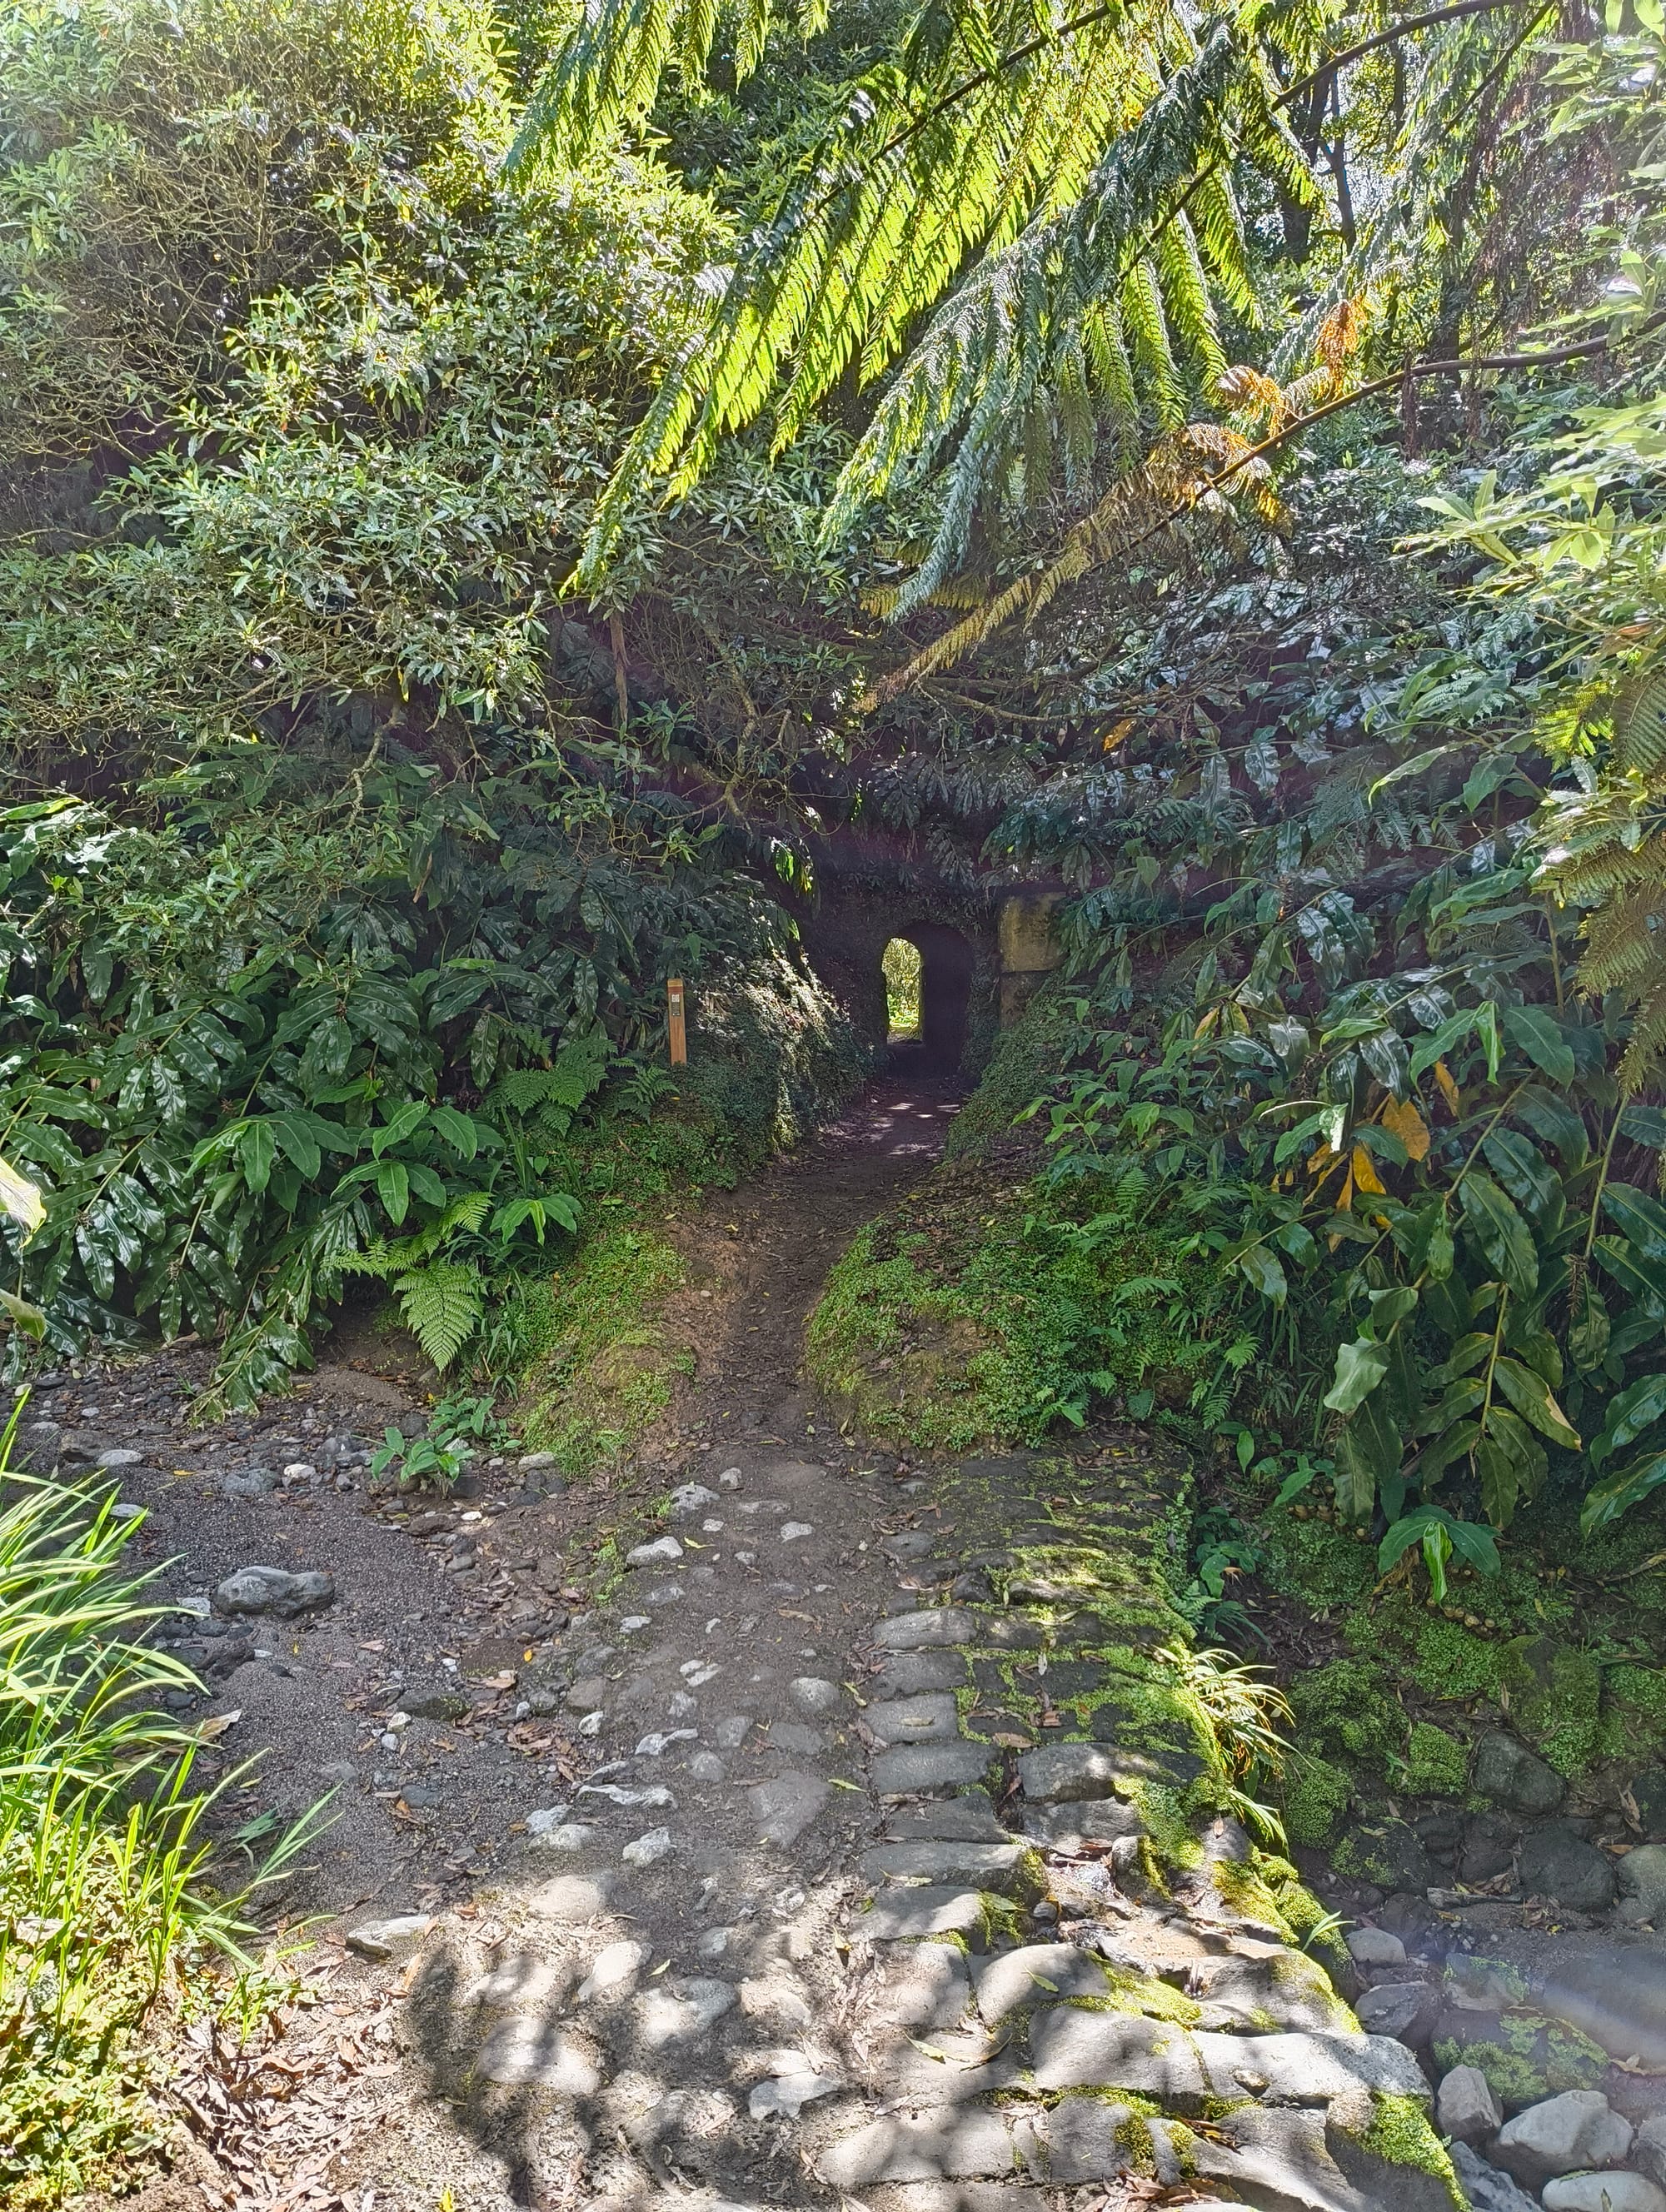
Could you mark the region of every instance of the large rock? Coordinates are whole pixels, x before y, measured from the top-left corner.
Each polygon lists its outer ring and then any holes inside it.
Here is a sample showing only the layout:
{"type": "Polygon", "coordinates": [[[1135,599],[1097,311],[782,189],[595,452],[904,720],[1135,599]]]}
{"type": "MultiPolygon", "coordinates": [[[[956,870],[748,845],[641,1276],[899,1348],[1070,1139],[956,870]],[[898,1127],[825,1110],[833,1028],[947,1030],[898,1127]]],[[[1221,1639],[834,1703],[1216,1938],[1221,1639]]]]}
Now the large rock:
{"type": "Polygon", "coordinates": [[[1666,2069],[1666,1958],[1655,1944],[1634,1943],[1625,1946],[1592,1942],[1572,1955],[1558,1954],[1547,1972],[1539,2002],[1545,2011],[1586,2034],[1615,2059],[1636,2058],[1651,2069],[1666,2069]]]}
{"type": "Polygon", "coordinates": [[[1058,2003],[1061,1998],[1106,1999],[1110,1990],[1104,1966],[1091,1954],[1071,1944],[1031,1944],[996,1955],[979,1968],[976,1977],[976,2002],[979,2014],[990,2027],[997,2027],[1012,2014],[1058,2003]]]}
{"type": "Polygon", "coordinates": [[[875,1627],[874,1641],[882,1650],[897,1652],[973,1644],[978,1638],[977,1617],[963,1607],[949,1607],[920,1610],[885,1620],[875,1627]]]}
{"type": "Polygon", "coordinates": [[[1020,1844],[947,1841],[886,1843],[862,1853],[859,1865],[866,1881],[916,1881],[938,1885],[970,1886],[1024,1900],[1037,1899],[1046,1889],[1036,1856],[1020,1844]]]}
{"type": "Polygon", "coordinates": [[[1666,2188],[1666,2113],[1657,2113],[1645,2120],[1637,2130],[1630,2153],[1631,2163],[1656,2183],[1666,2188]]]}
{"type": "Polygon", "coordinates": [[[1525,1894],[1548,1896],[1571,1910],[1586,1913],[1605,1912],[1614,1903],[1617,1881],[1612,1863],[1596,1847],[1563,1823],[1547,1823],[1529,1832],[1523,1843],[1518,1861],[1520,1882],[1525,1894]]]}
{"type": "Polygon", "coordinates": [[[1219,2115],[1183,2148],[1189,2179],[1231,2187],[1235,2199],[1275,2212],[1453,2212],[1454,2200],[1438,2140],[1419,2124],[1407,2127],[1406,2156],[1390,2159],[1374,2148],[1352,2112],[1333,2122],[1324,2111],[1241,2105],[1219,2115]]]}
{"type": "Polygon", "coordinates": [[[1496,1730],[1482,1735],[1477,1744],[1472,1781],[1477,1793],[1522,1814],[1538,1817],[1553,1812],[1560,1805],[1565,1788],[1561,1777],[1512,1735],[1496,1730]]]}
{"type": "Polygon", "coordinates": [[[1472,2066],[1458,2066],[1449,2070],[1441,2080],[1437,2094],[1436,2118],[1439,2132],[1445,2137],[1469,2142],[1479,2142],[1493,2135],[1504,2123],[1503,2108],[1483,2072],[1472,2066]]]}
{"type": "Polygon", "coordinates": [[[869,1778],[875,1791],[883,1800],[945,1793],[982,1781],[991,1763],[992,1747],[986,1744],[963,1740],[947,1742],[898,1746],[880,1754],[873,1763],[869,1778]]]}
{"type": "Polygon", "coordinates": [[[922,2118],[881,2118],[836,2140],[822,2151],[816,2163],[823,2181],[841,2191],[854,2191],[885,2184],[1010,2174],[1014,2162],[1013,2145],[1000,2114],[984,2108],[922,2118]]]}
{"type": "Polygon", "coordinates": [[[830,1795],[830,1784],[817,1775],[788,1771],[756,1785],[750,1792],[750,1802],[760,1840],[778,1849],[788,1850],[820,1813],[830,1795]]]}
{"type": "Polygon", "coordinates": [[[1511,2177],[1494,2167],[1463,2141],[1454,2141],[1450,2151],[1456,2172],[1473,2212],[1540,2212],[1535,2199],[1526,2195],[1511,2177]]]}
{"type": "Polygon", "coordinates": [[[1638,2172],[1609,2171],[1566,2176],[1547,2183],[1541,2195],[1546,2212],[1666,2212],[1666,2191],[1638,2172]]]}
{"type": "Polygon", "coordinates": [[[1648,1844],[1633,1850],[1619,1863],[1618,1885],[1622,1900],[1620,1916],[1630,1923],[1666,1925],[1666,1844],[1648,1844]]]}
{"type": "Polygon", "coordinates": [[[1497,2163],[1521,2180],[1535,2187],[1557,2176],[1584,2169],[1619,2165],[1627,2155],[1633,2135],[1630,2124],[1610,2108],[1607,2098],[1597,2091],[1570,2091],[1529,2106],[1505,2123],[1493,2149],[1497,2163]]]}
{"type": "Polygon", "coordinates": [[[899,1744],[951,1741],[960,1734],[958,1710],[954,1696],[945,1693],[931,1693],[886,1700],[870,1705],[865,1716],[866,1725],[875,1738],[887,1747],[899,1744]]]}
{"type": "Polygon", "coordinates": [[[1307,2104],[1381,2094],[1408,2098],[1426,2106],[1431,2094],[1414,2056],[1400,2044],[1381,2037],[1298,2032],[1244,2036],[1198,2031],[1183,2037],[1169,2025],[1141,2016],[1055,2007],[1032,2022],[1031,2041],[1035,2077],[1043,2089],[1107,2086],[1153,2097],[1180,2112],[1252,2095],[1271,2103],[1307,2104]]]}
{"type": "Polygon", "coordinates": [[[1346,1937],[1347,1948],[1357,1965],[1368,1968],[1403,1967],[1407,1961],[1407,1951],[1403,1941],[1391,1931],[1372,1926],[1363,1926],[1351,1931],[1346,1937]]]}
{"type": "Polygon", "coordinates": [[[1361,2026],[1371,2034],[1391,2037],[1411,2047],[1420,2048],[1428,2044],[1442,2008],[1439,1991],[1428,1983],[1408,1982],[1380,1984],[1361,1994],[1354,2008],[1361,2026]]]}
{"type": "Polygon", "coordinates": [[[1112,1747],[1089,1742],[1064,1742],[1046,1744],[1021,1756],[1017,1764],[1025,1799],[1045,1803],[1073,1802],[1108,1798],[1115,1795],[1118,1780],[1128,1780],[1132,1773],[1128,1758],[1112,1747]]]}
{"type": "Polygon", "coordinates": [[[310,1570],[294,1572],[272,1566],[250,1565],[237,1571],[217,1586],[214,1601],[222,1612],[234,1614],[271,1614],[287,1619],[329,1605],[336,1596],[335,1579],[324,1571],[310,1570]]]}
{"type": "Polygon", "coordinates": [[[989,1941],[989,1911],[980,1891],[944,1887],[899,1890],[882,1893],[854,1923],[854,1932],[875,1942],[911,1941],[945,1936],[960,1938],[974,1953],[986,1950],[989,1941]]]}

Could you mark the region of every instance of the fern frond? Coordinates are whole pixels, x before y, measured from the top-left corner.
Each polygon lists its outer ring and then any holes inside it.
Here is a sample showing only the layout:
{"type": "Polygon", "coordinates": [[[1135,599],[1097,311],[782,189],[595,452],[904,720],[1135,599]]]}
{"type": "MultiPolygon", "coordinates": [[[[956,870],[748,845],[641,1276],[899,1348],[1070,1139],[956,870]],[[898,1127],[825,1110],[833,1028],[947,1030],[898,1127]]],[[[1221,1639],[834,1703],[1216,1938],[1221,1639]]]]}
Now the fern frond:
{"type": "Polygon", "coordinates": [[[1647,669],[1616,697],[1614,712],[1614,756],[1618,769],[1645,778],[1659,778],[1666,774],[1666,666],[1647,669]]]}
{"type": "Polygon", "coordinates": [[[484,1308],[484,1283],[477,1268],[461,1264],[434,1261],[421,1269],[401,1276],[396,1283],[403,1319],[434,1367],[443,1373],[477,1328],[484,1308]]]}

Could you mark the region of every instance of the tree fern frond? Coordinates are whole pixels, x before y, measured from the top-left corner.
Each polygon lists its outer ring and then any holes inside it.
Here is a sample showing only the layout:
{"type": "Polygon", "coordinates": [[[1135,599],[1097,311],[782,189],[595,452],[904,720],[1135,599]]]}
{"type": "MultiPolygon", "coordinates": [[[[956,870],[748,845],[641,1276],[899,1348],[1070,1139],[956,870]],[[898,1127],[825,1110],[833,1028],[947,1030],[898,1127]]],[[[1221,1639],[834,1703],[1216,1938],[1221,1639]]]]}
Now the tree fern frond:
{"type": "Polygon", "coordinates": [[[1614,754],[1615,764],[1621,771],[1658,779],[1666,769],[1666,667],[1653,667],[1629,684],[1615,700],[1614,714],[1614,754]]]}
{"type": "MultiPolygon", "coordinates": [[[[1020,615],[1032,618],[1061,590],[1159,527],[1178,527],[1185,515],[1207,500],[1225,504],[1214,482],[1223,468],[1250,452],[1247,440],[1218,424],[1194,423],[1165,437],[1141,465],[1119,479],[1088,516],[1071,527],[1055,557],[1043,568],[1028,572],[871,687],[861,704],[870,710],[965,658],[1005,623],[1020,615]]],[[[1281,517],[1264,461],[1239,467],[1230,481],[1248,497],[1263,518],[1281,517]]]]}

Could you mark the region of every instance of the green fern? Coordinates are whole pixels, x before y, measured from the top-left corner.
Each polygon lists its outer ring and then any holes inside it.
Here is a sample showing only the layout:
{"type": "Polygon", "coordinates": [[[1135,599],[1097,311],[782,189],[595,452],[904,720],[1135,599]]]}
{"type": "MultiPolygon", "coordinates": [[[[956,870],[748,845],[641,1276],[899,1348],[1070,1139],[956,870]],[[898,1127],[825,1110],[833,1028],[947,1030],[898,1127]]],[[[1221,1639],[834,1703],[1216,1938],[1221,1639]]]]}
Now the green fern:
{"type": "Polygon", "coordinates": [[[1219,24],[1201,48],[1166,8],[1039,38],[1027,7],[923,9],[902,55],[855,86],[842,119],[787,187],[774,220],[756,231],[711,322],[667,374],[597,507],[580,571],[589,580],[604,573],[630,514],[656,482],[683,494],[708,470],[723,438],[774,404],[775,450],[792,440],[853,362],[865,384],[901,362],[841,477],[824,521],[829,541],[848,530],[866,505],[950,448],[938,530],[922,565],[898,597],[898,616],[931,597],[964,555],[980,501],[1004,482],[1037,497],[1036,468],[1055,433],[1070,469],[1085,465],[1096,421],[1122,443],[1185,421],[1189,378],[1211,386],[1224,368],[1213,302],[1217,292],[1246,317],[1255,309],[1244,241],[1227,174],[1249,139],[1281,187],[1310,199],[1315,191],[1250,39],[1231,23],[1219,24]]]}
{"type": "Polygon", "coordinates": [[[434,1367],[443,1373],[478,1326],[484,1309],[485,1283],[478,1270],[471,1265],[431,1261],[426,1266],[400,1276],[393,1285],[398,1296],[403,1319],[434,1367]]]}

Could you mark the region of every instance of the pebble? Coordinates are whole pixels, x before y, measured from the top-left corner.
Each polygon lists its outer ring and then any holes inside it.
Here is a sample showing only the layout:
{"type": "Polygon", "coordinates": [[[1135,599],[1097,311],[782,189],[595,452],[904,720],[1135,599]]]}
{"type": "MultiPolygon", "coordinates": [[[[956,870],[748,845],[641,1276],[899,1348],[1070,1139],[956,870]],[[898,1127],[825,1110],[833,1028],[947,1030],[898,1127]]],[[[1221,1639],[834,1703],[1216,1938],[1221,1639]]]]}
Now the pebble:
{"type": "Polygon", "coordinates": [[[230,1613],[273,1613],[287,1619],[333,1602],[337,1593],[333,1577],[321,1571],[311,1570],[295,1573],[272,1566],[250,1565],[237,1571],[217,1586],[214,1600],[221,1611],[230,1613]]]}
{"type": "Polygon", "coordinates": [[[640,1568],[678,1562],[684,1558],[684,1547],[677,1537],[668,1535],[640,1544],[631,1548],[626,1555],[627,1566],[640,1568]]]}
{"type": "Polygon", "coordinates": [[[253,1468],[240,1473],[229,1474],[222,1478],[219,1486],[222,1495],[229,1498],[257,1499],[271,1495],[277,1486],[278,1480],[269,1468],[253,1468]]]}
{"type": "Polygon", "coordinates": [[[298,1461],[285,1464],[282,1471],[282,1478],[285,1483],[311,1482],[316,1479],[318,1469],[313,1463],[298,1461]]]}
{"type": "Polygon", "coordinates": [[[412,1949],[423,1941],[436,1923],[433,1915],[410,1914],[362,1923],[346,1934],[346,1947],[363,1956],[376,1960],[388,1960],[412,1949]]]}
{"type": "Polygon", "coordinates": [[[143,1464],[144,1453],[134,1449],[112,1447],[102,1449],[96,1455],[95,1463],[100,1469],[115,1470],[143,1464]]]}
{"type": "Polygon", "coordinates": [[[756,2120],[771,2117],[796,2120],[805,2105],[837,2092],[845,2086],[841,2078],[807,2072],[771,2077],[757,2083],[750,2093],[748,2108],[751,2118],[756,2120]]]}
{"type": "Polygon", "coordinates": [[[652,1625],[650,1615],[633,1614],[621,1620],[619,1626],[620,1632],[623,1634],[637,1633],[652,1625]]]}
{"type": "Polygon", "coordinates": [[[560,1826],[567,1818],[569,1808],[565,1805],[533,1809],[527,1814],[526,1823],[527,1832],[534,1838],[546,1835],[560,1826]]]}
{"type": "Polygon", "coordinates": [[[738,1468],[732,1467],[722,1471],[718,1477],[719,1485],[723,1488],[733,1491],[740,1489],[743,1479],[741,1470],[738,1468]]]}
{"type": "Polygon", "coordinates": [[[694,1778],[703,1783],[721,1784],[727,1780],[727,1770],[723,1759],[712,1751],[702,1750],[692,1754],[688,1762],[688,1771],[694,1778]]]}
{"type": "Polygon", "coordinates": [[[623,1863],[639,1868],[651,1867],[672,1854],[674,1845],[669,1828],[660,1827],[647,1833],[623,1846],[621,1854],[623,1863]]]}
{"type": "Polygon", "coordinates": [[[679,1515],[686,1515],[702,1511],[707,1506],[720,1503],[719,1494],[701,1483],[690,1481],[682,1484],[672,1492],[671,1499],[672,1510],[679,1515]]]}
{"type": "Polygon", "coordinates": [[[779,1533],[781,1540],[785,1542],[799,1540],[812,1535],[814,1532],[812,1524],[794,1521],[787,1521],[781,1525],[779,1533]]]}
{"type": "Polygon", "coordinates": [[[696,1741],[696,1732],[692,1729],[683,1728],[650,1733],[641,1739],[636,1745],[634,1755],[638,1758],[660,1758],[672,1743],[696,1741]]]}
{"type": "Polygon", "coordinates": [[[804,1676],[794,1679],[789,1685],[789,1695],[800,1711],[810,1717],[824,1717],[836,1711],[841,1701],[841,1695],[837,1685],[818,1677],[804,1676]]]}
{"type": "Polygon", "coordinates": [[[609,1943],[593,1959],[586,1977],[575,1996],[575,2004],[614,1996],[634,1985],[636,1977],[649,1955],[644,1944],[628,1939],[609,1943]]]}

